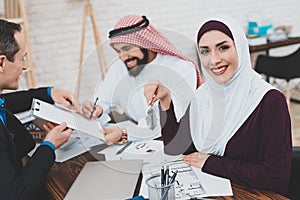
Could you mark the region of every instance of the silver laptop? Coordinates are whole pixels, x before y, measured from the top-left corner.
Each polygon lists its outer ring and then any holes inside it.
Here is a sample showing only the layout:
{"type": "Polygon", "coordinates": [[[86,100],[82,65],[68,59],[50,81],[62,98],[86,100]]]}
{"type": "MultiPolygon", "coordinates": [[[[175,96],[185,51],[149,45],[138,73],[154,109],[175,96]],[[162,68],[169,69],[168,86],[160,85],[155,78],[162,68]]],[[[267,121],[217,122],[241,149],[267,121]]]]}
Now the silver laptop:
{"type": "Polygon", "coordinates": [[[114,161],[103,161],[87,162],[74,182],[64,199],[67,200],[120,200],[129,198],[133,197],[134,192],[140,173],[142,169],[143,160],[116,160],[114,161]]]}

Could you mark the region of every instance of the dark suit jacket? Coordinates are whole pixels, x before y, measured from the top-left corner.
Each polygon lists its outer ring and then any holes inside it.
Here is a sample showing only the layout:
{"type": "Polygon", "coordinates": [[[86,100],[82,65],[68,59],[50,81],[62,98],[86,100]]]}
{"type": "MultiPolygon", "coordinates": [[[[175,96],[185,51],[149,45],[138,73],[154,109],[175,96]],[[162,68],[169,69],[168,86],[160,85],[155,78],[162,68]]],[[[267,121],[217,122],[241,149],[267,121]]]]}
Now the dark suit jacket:
{"type": "Polygon", "coordinates": [[[40,146],[24,167],[22,166],[21,159],[31,150],[32,150],[35,144],[31,136],[21,123],[13,114],[23,111],[29,110],[31,106],[32,98],[38,98],[53,104],[53,100],[47,96],[47,88],[40,88],[38,89],[32,89],[27,91],[23,91],[5,94],[0,95],[0,97],[5,97],[6,109],[6,119],[7,125],[5,126],[0,119],[0,200],[12,199],[23,200],[27,199],[30,200],[36,199],[40,191],[43,186],[48,173],[55,159],[55,155],[52,149],[47,146],[40,146]]]}

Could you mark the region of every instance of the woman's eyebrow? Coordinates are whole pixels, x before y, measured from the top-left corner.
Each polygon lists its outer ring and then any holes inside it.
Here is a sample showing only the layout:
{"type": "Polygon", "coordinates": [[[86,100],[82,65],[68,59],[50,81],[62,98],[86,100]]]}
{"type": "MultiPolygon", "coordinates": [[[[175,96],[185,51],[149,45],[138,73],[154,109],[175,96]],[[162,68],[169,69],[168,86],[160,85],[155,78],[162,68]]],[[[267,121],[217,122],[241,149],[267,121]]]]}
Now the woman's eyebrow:
{"type": "Polygon", "coordinates": [[[208,48],[208,46],[199,46],[199,48],[208,48]]]}
{"type": "Polygon", "coordinates": [[[224,44],[225,43],[229,43],[229,41],[225,41],[227,40],[223,41],[219,43],[216,44],[216,46],[220,46],[224,44]]]}
{"type": "MultiPolygon", "coordinates": [[[[220,42],[215,45],[216,46],[218,47],[219,46],[223,45],[225,43],[229,43],[229,41],[225,41],[227,40],[220,42]]],[[[199,46],[199,48],[210,48],[208,46],[202,45],[204,46],[199,46]]]]}

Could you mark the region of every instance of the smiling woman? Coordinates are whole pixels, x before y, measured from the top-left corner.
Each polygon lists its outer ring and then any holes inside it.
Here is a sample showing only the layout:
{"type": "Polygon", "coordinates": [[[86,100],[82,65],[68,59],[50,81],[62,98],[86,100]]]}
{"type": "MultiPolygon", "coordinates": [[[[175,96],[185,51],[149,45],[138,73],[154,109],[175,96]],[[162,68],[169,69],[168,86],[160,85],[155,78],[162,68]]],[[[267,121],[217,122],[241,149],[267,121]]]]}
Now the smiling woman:
{"type": "Polygon", "coordinates": [[[233,76],[237,69],[237,63],[238,63],[236,50],[235,48],[234,41],[228,36],[224,33],[216,30],[212,30],[205,33],[201,38],[199,42],[199,47],[200,57],[201,63],[205,70],[213,77],[215,81],[221,84],[228,82],[233,76]],[[213,38],[219,38],[216,42],[213,38]]]}
{"type": "Polygon", "coordinates": [[[188,163],[202,168],[203,171],[231,179],[234,182],[271,190],[284,194],[288,183],[290,169],[291,151],[291,126],[289,114],[283,94],[264,81],[251,67],[250,57],[246,38],[242,28],[236,21],[228,17],[224,17],[217,20],[212,19],[205,22],[199,30],[198,39],[199,48],[207,45],[211,51],[208,57],[200,53],[201,64],[206,82],[196,95],[197,100],[192,102],[190,115],[191,121],[191,134],[197,153],[186,156],[184,160],[188,163]],[[273,144],[283,147],[274,154],[273,144]],[[201,159],[190,160],[200,155],[201,159]],[[275,115],[279,109],[281,113],[275,115]],[[277,171],[283,172],[279,176],[277,171]],[[280,159],[285,156],[284,162],[280,159]],[[202,113],[208,113],[205,117],[202,113]],[[222,169],[215,166],[223,166],[222,169]]]}
{"type": "MultiPolygon", "coordinates": [[[[171,100],[169,108],[159,114],[166,117],[162,131],[163,138],[166,144],[165,151],[171,154],[186,153],[182,158],[186,163],[202,169],[204,172],[229,179],[233,182],[250,187],[265,189],[280,193],[285,194],[288,184],[291,166],[292,145],[291,140],[291,123],[289,113],[284,95],[265,81],[252,69],[247,40],[241,26],[231,17],[223,16],[217,18],[208,19],[202,25],[199,31],[197,40],[199,47],[201,66],[205,81],[197,90],[195,96],[191,101],[189,109],[179,123],[176,122],[171,100]],[[182,145],[185,140],[186,146],[182,145]]],[[[159,100],[161,105],[166,103],[163,97],[159,100]]]]}

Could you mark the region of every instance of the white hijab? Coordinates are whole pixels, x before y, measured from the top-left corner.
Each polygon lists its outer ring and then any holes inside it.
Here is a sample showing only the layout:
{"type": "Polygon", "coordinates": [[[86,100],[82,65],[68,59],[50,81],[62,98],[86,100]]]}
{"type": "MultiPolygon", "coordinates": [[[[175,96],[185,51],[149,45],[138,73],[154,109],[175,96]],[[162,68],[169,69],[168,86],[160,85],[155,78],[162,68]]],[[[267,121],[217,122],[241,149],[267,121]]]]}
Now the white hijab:
{"type": "Polygon", "coordinates": [[[202,70],[205,81],[198,89],[194,98],[191,103],[190,114],[191,135],[195,146],[198,151],[204,153],[212,153],[216,155],[224,155],[226,145],[230,139],[242,125],[255,109],[258,105],[266,93],[273,88],[270,84],[263,80],[261,76],[252,69],[251,65],[249,49],[246,37],[242,28],[233,18],[222,16],[220,19],[219,17],[206,20],[201,26],[201,27],[207,22],[211,20],[219,21],[225,24],[231,32],[233,36],[236,48],[238,59],[238,67],[236,72],[230,80],[224,84],[218,84],[206,71],[202,66],[202,70]]]}

